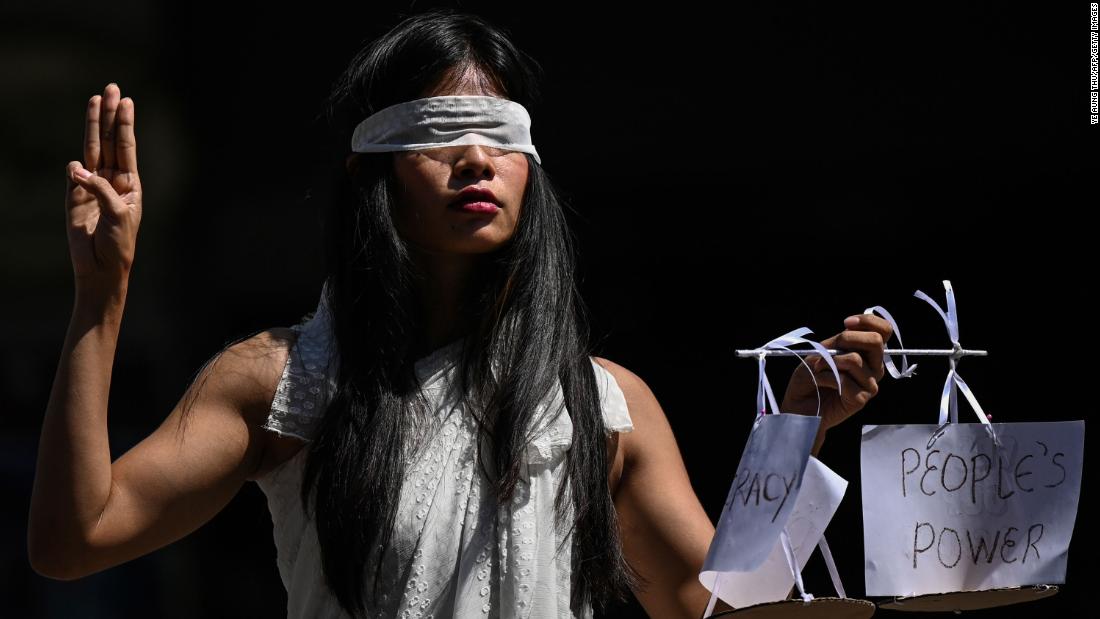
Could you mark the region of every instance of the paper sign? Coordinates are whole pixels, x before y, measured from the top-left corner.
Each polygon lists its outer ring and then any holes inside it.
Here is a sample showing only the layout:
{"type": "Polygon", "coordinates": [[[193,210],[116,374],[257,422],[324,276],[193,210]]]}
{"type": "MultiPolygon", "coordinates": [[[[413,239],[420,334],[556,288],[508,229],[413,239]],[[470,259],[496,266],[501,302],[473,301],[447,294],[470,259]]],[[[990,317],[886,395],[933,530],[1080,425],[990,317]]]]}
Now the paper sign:
{"type": "Polygon", "coordinates": [[[767,558],[794,508],[801,485],[802,477],[821,419],[815,416],[781,413],[758,416],[750,434],[705,561],[703,571],[751,571],[759,567],[767,558]]]}
{"type": "MultiPolygon", "coordinates": [[[[839,505],[847,486],[847,481],[810,455],[803,477],[799,494],[787,523],[787,529],[800,571],[804,568],[839,505]]],[[[786,599],[795,582],[780,542],[776,540],[767,558],[759,568],[750,572],[721,572],[705,571],[700,573],[700,582],[713,592],[717,575],[718,597],[731,606],[737,608],[786,599]]]]}
{"type": "Polygon", "coordinates": [[[1084,447],[1084,421],[992,424],[1001,447],[997,449],[983,424],[948,424],[930,447],[929,440],[937,430],[936,425],[888,425],[863,427],[861,458],[866,590],[868,596],[905,596],[1041,584],[1064,583],[1069,545],[1078,507],[1084,447]]]}

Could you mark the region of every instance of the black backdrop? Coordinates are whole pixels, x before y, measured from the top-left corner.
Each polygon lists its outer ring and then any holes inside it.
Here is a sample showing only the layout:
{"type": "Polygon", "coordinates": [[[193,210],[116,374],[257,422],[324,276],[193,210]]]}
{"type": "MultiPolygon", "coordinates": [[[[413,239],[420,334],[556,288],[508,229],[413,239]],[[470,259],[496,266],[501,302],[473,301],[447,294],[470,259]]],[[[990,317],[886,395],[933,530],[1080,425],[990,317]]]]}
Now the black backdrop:
{"type": "MultiPolygon", "coordinates": [[[[876,304],[891,310],[909,347],[949,347],[940,316],[912,294],[919,288],[945,305],[942,279],[955,286],[963,346],[990,350],[989,357],[963,359],[958,369],[998,421],[1085,419],[1094,406],[1090,342],[1097,128],[1089,125],[1089,4],[879,4],[873,8],[821,3],[635,5],[595,10],[595,4],[449,2],[505,26],[547,72],[544,102],[533,111],[533,136],[549,173],[569,199],[581,249],[582,289],[596,322],[601,354],[646,379],[669,417],[700,500],[716,522],[751,421],[757,377],[755,362],[733,354],[805,325],[821,340],[843,329],[842,318],[876,304]]],[[[264,496],[253,483],[198,532],[149,556],[75,582],[53,582],[30,571],[25,554],[26,514],[41,420],[71,308],[72,282],[61,207],[65,164],[79,156],[86,99],[113,80],[135,101],[145,212],[112,387],[110,435],[115,458],[158,426],[203,361],[229,339],[260,328],[292,324],[316,303],[322,263],[312,172],[318,148],[310,125],[331,82],[358,48],[408,14],[440,3],[410,2],[274,4],[112,2],[109,6],[42,1],[6,4],[0,11],[2,237],[5,343],[1,348],[3,490],[0,585],[9,617],[284,616],[286,597],[278,577],[264,496]]],[[[850,596],[863,594],[858,427],[863,423],[934,423],[947,363],[925,358],[915,379],[883,381],[881,393],[859,415],[831,432],[820,458],[851,483],[828,533],[850,596]]],[[[1088,462],[1064,591],[1052,599],[974,617],[1083,610],[1092,544],[1088,462]]],[[[824,564],[816,554],[804,574],[809,592],[832,595],[824,564]]],[[[795,361],[772,359],[769,374],[780,395],[795,361]]],[[[636,604],[612,616],[645,616],[636,604]]],[[[960,397],[961,420],[974,416],[960,397]]]]}

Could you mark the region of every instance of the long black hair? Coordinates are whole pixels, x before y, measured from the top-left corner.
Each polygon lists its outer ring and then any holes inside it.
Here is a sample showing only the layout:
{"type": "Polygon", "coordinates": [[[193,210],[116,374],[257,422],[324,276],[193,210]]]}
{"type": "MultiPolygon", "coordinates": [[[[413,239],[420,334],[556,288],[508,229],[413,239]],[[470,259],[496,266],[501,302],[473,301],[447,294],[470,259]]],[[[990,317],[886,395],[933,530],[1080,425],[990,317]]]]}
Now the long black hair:
{"type": "MultiPolygon", "coordinates": [[[[478,17],[443,8],[409,16],[358,52],[336,82],[322,113],[330,139],[331,192],[322,219],[325,246],[326,286],[338,358],[337,387],[309,447],[300,497],[316,522],[325,580],[346,612],[358,617],[378,598],[378,572],[368,594],[366,564],[372,550],[389,546],[405,468],[404,444],[410,439],[409,412],[424,404],[413,366],[426,350],[424,312],[413,286],[419,273],[392,221],[398,186],[393,169],[393,153],[361,154],[353,174],[345,168],[353,127],[365,117],[392,104],[418,98],[468,68],[490,81],[493,90],[533,111],[538,99],[538,64],[514,46],[505,31],[478,17]]],[[[467,335],[462,341],[456,381],[478,424],[478,438],[489,437],[489,463],[478,457],[500,505],[508,503],[516,486],[534,412],[559,381],[574,430],[562,484],[555,501],[555,525],[572,529],[573,612],[578,615],[587,603],[600,610],[611,600],[622,600],[641,578],[623,559],[616,516],[608,485],[608,435],[602,419],[584,307],[576,289],[574,243],[560,201],[546,173],[528,153],[529,172],[516,233],[502,248],[481,256],[477,275],[458,310],[467,335]],[[566,501],[572,501],[574,521],[565,523],[566,501]]]]}

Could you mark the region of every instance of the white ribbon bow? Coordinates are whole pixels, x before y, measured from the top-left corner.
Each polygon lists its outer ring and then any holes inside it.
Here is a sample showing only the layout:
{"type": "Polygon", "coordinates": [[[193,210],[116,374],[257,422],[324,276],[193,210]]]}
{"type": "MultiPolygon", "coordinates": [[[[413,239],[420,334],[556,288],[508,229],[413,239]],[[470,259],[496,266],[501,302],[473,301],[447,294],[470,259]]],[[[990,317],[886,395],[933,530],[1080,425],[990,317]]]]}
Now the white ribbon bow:
{"type": "MultiPolygon", "coordinates": [[[[802,357],[787,346],[803,342],[809,344],[818,351],[832,370],[837,381],[838,393],[841,393],[841,380],[836,365],[828,351],[824,346],[811,340],[805,339],[799,336],[812,332],[809,328],[803,327],[773,339],[759,349],[784,349],[796,354],[796,356],[807,369],[817,391],[818,402],[816,416],[820,416],[820,390],[817,386],[817,382],[811,369],[802,357]]],[[[765,372],[766,354],[761,351],[758,355],[759,380],[757,398],[757,418],[767,413],[765,398],[770,402],[773,414],[781,412],[765,372]]]]}
{"type": "Polygon", "coordinates": [[[942,316],[955,352],[949,358],[949,371],[941,396],[939,416],[939,426],[929,441],[929,448],[941,436],[948,423],[958,423],[957,390],[961,390],[971,405],[980,420],[986,427],[987,431],[995,444],[1001,446],[996,435],[993,426],[977,401],[976,397],[956,370],[956,364],[961,355],[962,347],[959,340],[958,315],[952,287],[949,280],[943,280],[946,294],[948,308],[946,313],[934,300],[920,290],[913,294],[927,302],[942,316]]]}
{"type": "MultiPolygon", "coordinates": [[[[884,352],[884,363],[891,376],[896,379],[912,377],[915,374],[918,364],[909,365],[905,353],[901,355],[903,369],[899,371],[895,366],[890,355],[884,352]]],[[[893,334],[897,337],[900,348],[904,349],[904,345],[900,334],[900,330],[892,317],[884,307],[877,305],[864,310],[864,314],[874,314],[877,310],[888,321],[893,330],[893,334]]]]}

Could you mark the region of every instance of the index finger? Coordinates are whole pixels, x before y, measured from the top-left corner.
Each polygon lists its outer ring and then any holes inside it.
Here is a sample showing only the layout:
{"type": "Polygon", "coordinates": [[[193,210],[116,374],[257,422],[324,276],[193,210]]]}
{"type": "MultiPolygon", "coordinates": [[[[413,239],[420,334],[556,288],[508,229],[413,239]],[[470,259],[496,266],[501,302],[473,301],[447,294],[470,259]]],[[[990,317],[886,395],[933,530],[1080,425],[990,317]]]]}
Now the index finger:
{"type": "Polygon", "coordinates": [[[89,99],[86,111],[84,142],[84,167],[91,171],[97,171],[100,166],[100,160],[101,148],[99,134],[100,104],[103,96],[96,94],[89,99]]]}
{"type": "Polygon", "coordinates": [[[893,335],[893,330],[891,325],[886,319],[873,314],[857,314],[846,319],[845,325],[847,329],[865,331],[874,331],[879,333],[882,337],[884,347],[893,335]],[[848,325],[846,321],[852,318],[856,318],[859,320],[853,325],[848,325]]]}

